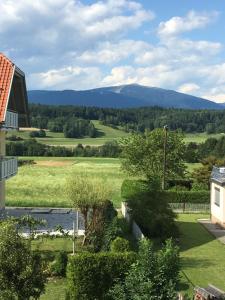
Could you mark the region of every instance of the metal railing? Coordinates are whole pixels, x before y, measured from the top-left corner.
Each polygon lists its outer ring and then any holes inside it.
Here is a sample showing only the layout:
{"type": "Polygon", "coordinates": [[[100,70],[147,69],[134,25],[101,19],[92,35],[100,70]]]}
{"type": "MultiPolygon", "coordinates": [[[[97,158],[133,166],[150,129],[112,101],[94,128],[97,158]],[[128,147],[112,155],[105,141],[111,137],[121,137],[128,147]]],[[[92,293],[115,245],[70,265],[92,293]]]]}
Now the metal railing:
{"type": "Polygon", "coordinates": [[[6,128],[18,129],[18,113],[10,111],[8,111],[7,110],[6,115],[4,126],[6,128]]]}
{"type": "Polygon", "coordinates": [[[6,179],[13,176],[17,174],[18,168],[18,162],[17,158],[12,157],[10,158],[0,158],[0,181],[4,179],[6,179]]]}

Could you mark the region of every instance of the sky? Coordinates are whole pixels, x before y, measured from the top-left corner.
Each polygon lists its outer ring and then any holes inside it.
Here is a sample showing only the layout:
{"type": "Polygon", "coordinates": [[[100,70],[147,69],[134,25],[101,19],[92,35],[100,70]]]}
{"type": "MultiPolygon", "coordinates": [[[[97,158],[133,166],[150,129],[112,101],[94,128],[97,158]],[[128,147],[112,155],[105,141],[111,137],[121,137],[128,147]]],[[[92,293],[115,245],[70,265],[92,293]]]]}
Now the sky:
{"type": "Polygon", "coordinates": [[[6,55],[20,68],[25,72],[28,90],[35,89],[58,90],[69,89],[82,90],[106,86],[137,83],[143,85],[170,89],[206,98],[218,102],[225,102],[225,0],[107,0],[103,1],[79,0],[0,0],[0,51],[6,55]]]}

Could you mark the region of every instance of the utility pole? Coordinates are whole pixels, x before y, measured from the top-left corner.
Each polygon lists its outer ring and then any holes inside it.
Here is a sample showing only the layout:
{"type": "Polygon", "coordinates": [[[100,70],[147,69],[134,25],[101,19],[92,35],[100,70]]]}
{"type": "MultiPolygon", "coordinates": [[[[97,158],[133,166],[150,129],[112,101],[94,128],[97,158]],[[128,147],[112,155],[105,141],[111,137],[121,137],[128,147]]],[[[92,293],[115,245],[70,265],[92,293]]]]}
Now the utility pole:
{"type": "Polygon", "coordinates": [[[166,170],[166,161],[167,149],[167,145],[168,129],[168,125],[166,125],[163,127],[164,131],[164,151],[163,166],[163,171],[162,186],[162,190],[166,189],[165,188],[165,184],[166,170]]]}

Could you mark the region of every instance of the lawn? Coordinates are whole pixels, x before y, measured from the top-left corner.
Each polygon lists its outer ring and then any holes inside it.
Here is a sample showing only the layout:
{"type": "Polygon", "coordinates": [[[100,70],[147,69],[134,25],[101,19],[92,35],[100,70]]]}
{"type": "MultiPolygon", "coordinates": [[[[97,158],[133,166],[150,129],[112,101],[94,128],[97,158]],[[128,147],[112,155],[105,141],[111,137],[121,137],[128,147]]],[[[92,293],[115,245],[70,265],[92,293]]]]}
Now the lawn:
{"type": "Polygon", "coordinates": [[[223,290],[225,290],[225,246],[218,241],[209,233],[205,230],[203,226],[198,223],[197,219],[210,217],[208,215],[188,214],[179,214],[178,223],[181,233],[180,241],[183,281],[181,289],[191,295],[194,286],[199,286],[203,287],[208,285],[209,283],[214,285],[223,290]]]}
{"type": "Polygon", "coordinates": [[[36,164],[24,166],[20,167],[17,175],[6,182],[7,199],[6,204],[8,206],[28,206],[51,207],[71,207],[71,203],[66,199],[64,186],[65,188],[66,179],[71,176],[79,176],[82,172],[93,177],[101,178],[113,189],[112,200],[117,207],[120,206],[121,199],[120,194],[121,185],[126,176],[120,169],[120,163],[119,159],[109,158],[65,158],[29,157],[35,160],[36,164]]]}

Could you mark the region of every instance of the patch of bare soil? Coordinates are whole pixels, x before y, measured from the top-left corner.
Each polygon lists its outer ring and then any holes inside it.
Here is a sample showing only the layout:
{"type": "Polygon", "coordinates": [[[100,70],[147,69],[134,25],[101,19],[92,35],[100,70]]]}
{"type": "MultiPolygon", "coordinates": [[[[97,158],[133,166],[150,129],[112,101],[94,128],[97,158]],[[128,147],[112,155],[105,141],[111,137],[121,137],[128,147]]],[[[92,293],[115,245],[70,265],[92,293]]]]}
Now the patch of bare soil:
{"type": "Polygon", "coordinates": [[[69,166],[73,164],[75,162],[69,161],[36,161],[36,164],[40,166],[53,167],[58,167],[69,166]]]}

